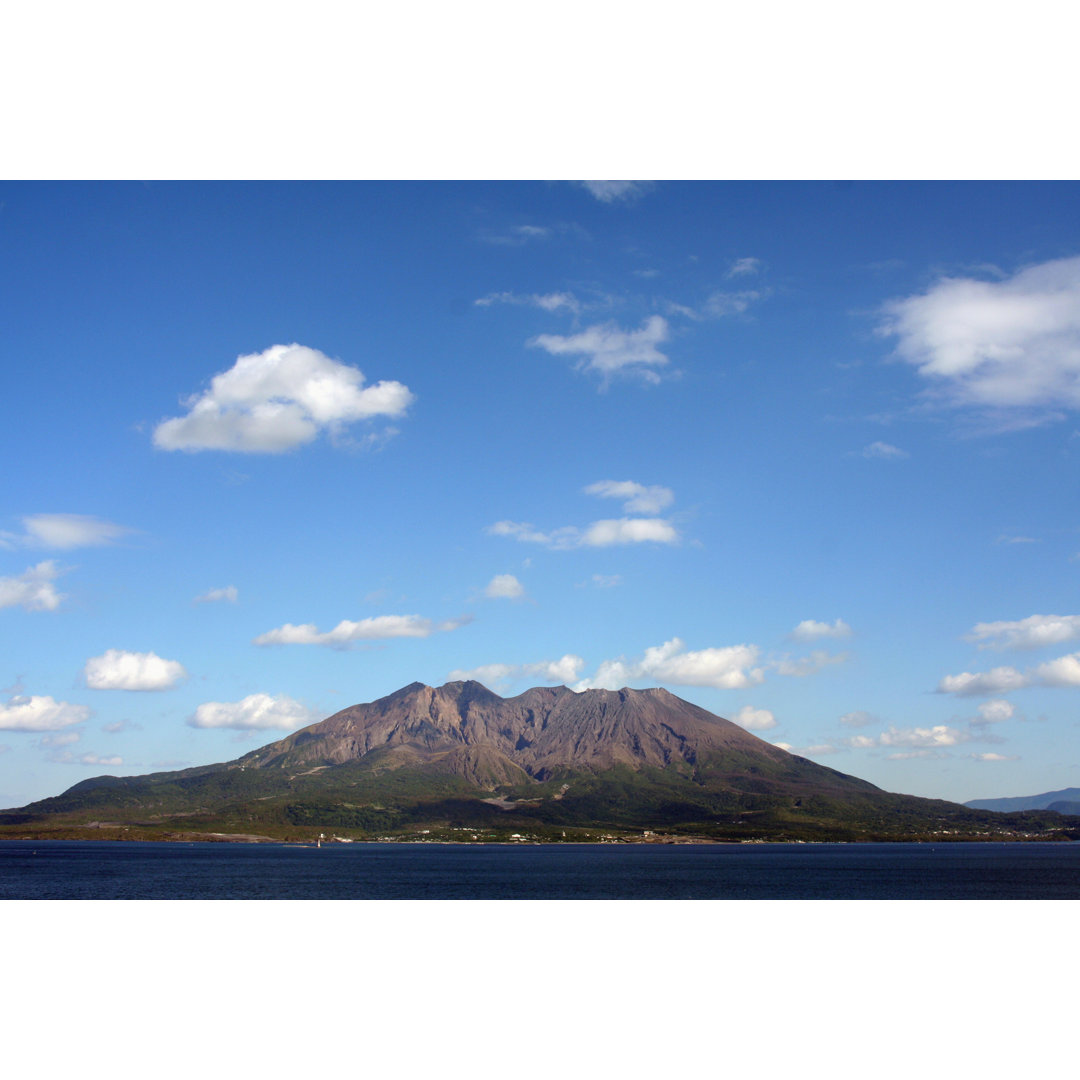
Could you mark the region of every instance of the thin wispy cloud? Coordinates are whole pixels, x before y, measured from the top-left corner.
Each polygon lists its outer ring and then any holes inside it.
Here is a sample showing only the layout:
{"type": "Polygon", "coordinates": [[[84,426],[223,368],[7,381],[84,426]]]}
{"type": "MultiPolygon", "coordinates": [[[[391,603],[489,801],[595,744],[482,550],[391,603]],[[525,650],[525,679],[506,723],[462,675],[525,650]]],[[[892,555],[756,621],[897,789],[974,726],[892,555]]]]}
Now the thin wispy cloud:
{"type": "Polygon", "coordinates": [[[826,667],[847,662],[850,658],[848,653],[831,654],[823,650],[814,650],[808,656],[793,658],[789,656],[785,656],[770,662],[769,666],[781,676],[802,678],[815,674],[826,667]]]}
{"type": "MultiPolygon", "coordinates": [[[[486,530],[491,535],[509,537],[525,543],[534,543],[556,550],[569,550],[582,547],[607,547],[640,543],[676,544],[680,542],[680,534],[670,520],[656,517],[642,518],[625,517],[595,521],[585,527],[563,526],[548,530],[538,529],[530,523],[505,520],[497,522],[486,530]]],[[[633,481],[617,481],[605,480],[586,486],[584,493],[601,498],[614,498],[623,501],[624,510],[656,511],[670,504],[674,499],[673,491],[661,486],[646,486],[633,481]]]]}
{"type": "Polygon", "coordinates": [[[881,441],[876,441],[863,448],[860,455],[867,460],[878,460],[897,461],[909,458],[910,454],[906,451],[894,445],[881,441]]]}
{"type": "Polygon", "coordinates": [[[658,485],[648,486],[632,481],[618,481],[606,480],[589,485],[584,489],[584,493],[598,497],[617,499],[623,502],[623,510],[627,513],[657,514],[674,502],[674,494],[672,490],[658,485]]]}
{"type": "Polygon", "coordinates": [[[603,203],[631,202],[639,198],[650,190],[653,185],[653,181],[605,180],[577,181],[577,183],[591,194],[594,198],[603,203]]]}
{"type": "Polygon", "coordinates": [[[524,679],[537,679],[544,683],[566,685],[575,681],[586,662],[580,657],[572,654],[566,654],[560,660],[520,664],[505,664],[497,663],[484,665],[471,669],[455,669],[447,675],[448,681],[464,681],[475,680],[493,689],[524,679]]]}
{"type": "Polygon", "coordinates": [[[221,588],[212,589],[194,598],[193,603],[198,604],[223,602],[232,603],[236,603],[238,599],[238,591],[236,586],[230,585],[221,588]]]}
{"type": "Polygon", "coordinates": [[[363,373],[314,349],[295,344],[273,346],[263,352],[240,356],[232,368],[213,377],[207,390],[184,400],[189,411],[183,416],[163,421],[154,430],[154,444],[161,449],[192,452],[212,450],[252,453],[281,453],[313,441],[319,434],[342,435],[350,424],[379,417],[400,418],[415,399],[411,391],[399,381],[382,381],[366,387],[363,373]]]}
{"type": "Polygon", "coordinates": [[[752,304],[764,298],[767,294],[760,290],[744,290],[735,292],[718,291],[713,293],[706,299],[703,309],[705,315],[709,317],[720,318],[731,315],[745,313],[752,304]]]}
{"type": "Polygon", "coordinates": [[[76,755],[69,751],[55,750],[48,755],[47,760],[53,763],[115,768],[124,765],[124,759],[119,755],[113,755],[103,756],[93,752],[86,752],[80,755],[76,755]]]}
{"type": "Polygon", "coordinates": [[[811,619],[801,621],[789,635],[791,639],[799,641],[812,641],[824,638],[846,638],[851,636],[851,628],[844,620],[837,618],[832,624],[811,619]]]}
{"type": "Polygon", "coordinates": [[[619,587],[623,582],[622,576],[617,574],[612,575],[592,574],[588,581],[582,583],[583,586],[591,585],[594,587],[604,589],[619,587]]]}
{"type": "Polygon", "coordinates": [[[474,301],[475,306],[487,307],[497,304],[532,307],[553,313],[564,311],[574,314],[580,313],[582,305],[572,293],[564,292],[541,294],[521,294],[504,291],[487,295],[474,301]]]}
{"type": "Polygon", "coordinates": [[[655,315],[646,319],[638,330],[627,330],[612,322],[594,325],[572,335],[541,334],[527,341],[528,346],[542,349],[553,356],[579,357],[576,369],[601,375],[601,386],[607,386],[614,377],[630,377],[652,385],[662,380],[659,371],[667,367],[670,358],[657,348],[669,338],[669,325],[663,317],[655,315]]]}
{"type": "Polygon", "coordinates": [[[871,713],[863,710],[854,710],[839,717],[838,722],[845,727],[854,728],[866,727],[875,724],[879,722],[878,717],[871,713]]]}
{"type": "Polygon", "coordinates": [[[754,257],[743,257],[735,261],[727,272],[726,277],[730,278],[754,275],[760,273],[763,267],[763,263],[761,259],[754,257]]]}
{"type": "Polygon", "coordinates": [[[448,632],[457,629],[471,621],[470,615],[437,623],[433,620],[416,615],[382,615],[356,621],[343,620],[330,630],[320,632],[315,624],[294,625],[289,623],[260,635],[252,643],[259,646],[282,645],[316,645],[343,648],[357,642],[385,640],[399,638],[426,638],[435,633],[448,632]]]}
{"type": "Polygon", "coordinates": [[[489,230],[483,231],[478,235],[478,239],[485,243],[500,246],[520,246],[530,242],[548,240],[552,234],[552,228],[527,224],[520,224],[508,227],[505,231],[499,232],[489,230]]]}
{"type": "Polygon", "coordinates": [[[12,548],[19,547],[43,548],[61,550],[109,545],[135,530],[93,516],[73,514],[38,514],[21,517],[23,533],[0,532],[0,547],[12,548]]]}
{"type": "Polygon", "coordinates": [[[599,520],[582,529],[568,525],[547,532],[536,529],[533,525],[506,520],[497,522],[486,530],[492,535],[510,537],[522,542],[534,543],[556,550],[568,550],[580,547],[606,547],[647,542],[671,545],[679,542],[679,534],[671,523],[663,519],[624,518],[599,520]]]}
{"type": "Polygon", "coordinates": [[[662,301],[662,308],[668,315],[681,316],[697,321],[726,318],[731,316],[744,314],[754,304],[768,297],[770,290],[764,289],[756,290],[724,291],[713,291],[699,306],[693,306],[668,300],[662,301]]]}

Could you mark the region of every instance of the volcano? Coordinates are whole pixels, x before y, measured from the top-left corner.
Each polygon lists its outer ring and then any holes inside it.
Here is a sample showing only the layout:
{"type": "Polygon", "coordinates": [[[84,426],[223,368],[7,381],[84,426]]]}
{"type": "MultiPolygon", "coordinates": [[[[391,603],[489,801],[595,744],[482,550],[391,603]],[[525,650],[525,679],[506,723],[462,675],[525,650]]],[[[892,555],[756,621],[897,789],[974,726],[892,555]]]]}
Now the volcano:
{"type": "Polygon", "coordinates": [[[1000,815],[941,801],[888,793],[869,783],[795,755],[661,688],[573,691],[565,687],[534,687],[515,697],[503,698],[476,681],[433,687],[416,682],[378,700],[350,707],[233,761],[172,772],[85,780],[60,795],[0,814],[2,834],[183,839],[202,836],[305,840],[328,831],[340,839],[404,838],[577,840],[647,838],[818,840],[962,838],[1000,839],[1062,831],[1080,822],[1048,814],[1000,815]]]}

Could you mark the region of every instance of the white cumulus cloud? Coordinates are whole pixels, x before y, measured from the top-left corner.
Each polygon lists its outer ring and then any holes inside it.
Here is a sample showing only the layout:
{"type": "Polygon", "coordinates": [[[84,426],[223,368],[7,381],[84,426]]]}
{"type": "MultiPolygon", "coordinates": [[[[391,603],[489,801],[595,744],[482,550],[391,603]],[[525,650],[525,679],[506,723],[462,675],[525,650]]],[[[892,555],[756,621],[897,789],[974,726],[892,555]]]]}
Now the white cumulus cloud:
{"type": "Polygon", "coordinates": [[[1080,615],[1033,615],[1021,620],[977,623],[964,639],[976,643],[982,648],[1023,650],[1039,648],[1080,638],[1080,615]]]}
{"type": "Polygon", "coordinates": [[[885,747],[901,747],[934,748],[953,746],[971,740],[972,734],[964,730],[943,725],[937,725],[925,728],[917,727],[905,729],[890,728],[878,737],[878,745],[885,747]]]}
{"type": "Polygon", "coordinates": [[[1009,756],[991,752],[985,753],[977,753],[969,755],[971,759],[982,762],[999,762],[1020,760],[1017,756],[1013,755],[1009,756]]]}
{"type": "Polygon", "coordinates": [[[1080,653],[1073,653],[1039,665],[1034,670],[1032,674],[1033,681],[1043,686],[1054,687],[1080,687],[1080,653]]]}
{"type": "Polygon", "coordinates": [[[401,382],[383,381],[367,387],[361,371],[307,347],[296,344],[274,346],[260,353],[240,356],[232,368],[213,377],[209,389],[186,400],[188,414],[161,422],[154,431],[154,444],[163,449],[191,451],[218,450],[258,453],[279,453],[312,441],[321,432],[339,433],[347,424],[379,416],[400,417],[415,398],[401,382]]]}
{"type": "Polygon", "coordinates": [[[897,339],[896,353],[930,383],[933,392],[950,405],[1006,409],[1080,408],[1080,257],[1069,257],[1031,266],[1001,281],[944,277],[923,293],[886,303],[879,332],[897,339]]]}
{"type": "Polygon", "coordinates": [[[832,624],[811,619],[801,621],[789,635],[792,639],[802,641],[810,641],[825,638],[845,638],[850,636],[852,632],[850,627],[844,620],[837,618],[832,624]]]}
{"type": "Polygon", "coordinates": [[[950,693],[962,696],[994,695],[1008,692],[1026,687],[1031,684],[1029,678],[1014,667],[1008,666],[1000,666],[989,671],[980,673],[965,672],[955,675],[945,676],[939,683],[937,690],[942,693],[950,693]]]}
{"type": "Polygon", "coordinates": [[[1003,699],[995,699],[980,704],[975,708],[978,716],[969,722],[974,726],[983,726],[1003,722],[1012,718],[1015,712],[1014,706],[1009,702],[1003,699]]]}
{"type": "Polygon", "coordinates": [[[235,586],[230,585],[225,587],[211,590],[195,598],[193,602],[197,604],[204,603],[223,602],[236,603],[238,598],[238,591],[235,586]]]}
{"type": "Polygon", "coordinates": [[[313,624],[296,625],[289,623],[258,636],[252,642],[257,645],[310,644],[343,648],[356,641],[377,640],[396,638],[426,638],[437,632],[444,632],[456,629],[470,621],[469,617],[461,617],[436,624],[433,620],[416,615],[383,615],[355,621],[343,620],[329,631],[322,632],[313,624]]]}
{"type": "Polygon", "coordinates": [[[998,694],[1033,686],[1056,688],[1080,687],[1080,651],[1038,665],[1023,672],[1011,666],[1002,666],[983,673],[963,673],[942,678],[937,688],[938,692],[969,696],[998,694]]]}
{"type": "Polygon", "coordinates": [[[518,579],[512,574],[495,575],[485,588],[484,595],[489,598],[521,599],[525,594],[525,589],[518,579]]]}
{"type": "Polygon", "coordinates": [[[53,561],[45,561],[25,570],[21,575],[10,577],[0,577],[0,608],[20,606],[29,611],[49,611],[58,609],[64,597],[56,589],[53,582],[62,572],[53,561]]]}
{"type": "Polygon", "coordinates": [[[90,715],[90,709],[85,706],[55,701],[51,696],[16,696],[0,706],[0,730],[41,732],[59,730],[85,721],[90,715]]]}
{"type": "Polygon", "coordinates": [[[765,709],[758,709],[746,704],[736,714],[730,717],[731,721],[748,730],[767,730],[777,726],[777,722],[772,712],[765,709]]]}
{"type": "Polygon", "coordinates": [[[744,689],[760,684],[764,678],[764,670],[757,665],[759,651],[756,646],[744,644],[686,652],[684,642],[676,637],[659,646],[648,648],[640,660],[614,659],[601,662],[594,675],[579,682],[573,689],[619,689],[633,681],[648,680],[657,684],[708,687],[727,689],[744,689]]]}
{"type": "Polygon", "coordinates": [[[244,730],[279,729],[292,730],[317,722],[318,717],[303,705],[286,695],[271,696],[264,693],[257,693],[248,696],[237,702],[209,702],[199,705],[187,722],[190,726],[198,728],[220,728],[244,730]]]}
{"type": "Polygon", "coordinates": [[[102,656],[89,659],[84,666],[84,678],[89,689],[104,690],[154,691],[164,690],[172,687],[188,674],[180,662],[161,658],[153,652],[139,653],[109,648],[102,656]]]}
{"type": "Polygon", "coordinates": [[[646,542],[673,544],[678,542],[679,536],[675,528],[666,520],[657,518],[637,519],[622,518],[618,519],[597,521],[588,526],[581,538],[581,545],[586,546],[601,547],[646,542]]]}
{"type": "Polygon", "coordinates": [[[541,348],[553,355],[582,356],[577,368],[600,373],[605,386],[613,376],[624,375],[638,377],[649,383],[659,383],[660,377],[655,369],[665,367],[670,359],[656,347],[669,337],[668,324],[662,316],[654,315],[645,320],[640,329],[627,331],[613,322],[590,326],[579,333],[569,336],[542,334],[530,340],[527,345],[541,348]]]}

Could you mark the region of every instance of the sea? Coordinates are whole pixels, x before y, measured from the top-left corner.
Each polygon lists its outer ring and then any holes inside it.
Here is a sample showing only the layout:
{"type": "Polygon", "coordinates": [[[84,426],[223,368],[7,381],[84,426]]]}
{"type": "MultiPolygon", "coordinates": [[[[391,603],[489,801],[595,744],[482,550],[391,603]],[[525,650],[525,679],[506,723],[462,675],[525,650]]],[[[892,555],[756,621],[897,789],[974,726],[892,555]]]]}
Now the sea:
{"type": "Polygon", "coordinates": [[[555,845],[510,844],[362,843],[317,846],[215,842],[180,843],[0,840],[0,899],[101,900],[344,900],[621,900],[825,900],[977,900],[1080,899],[1080,843],[659,844],[555,845]]]}

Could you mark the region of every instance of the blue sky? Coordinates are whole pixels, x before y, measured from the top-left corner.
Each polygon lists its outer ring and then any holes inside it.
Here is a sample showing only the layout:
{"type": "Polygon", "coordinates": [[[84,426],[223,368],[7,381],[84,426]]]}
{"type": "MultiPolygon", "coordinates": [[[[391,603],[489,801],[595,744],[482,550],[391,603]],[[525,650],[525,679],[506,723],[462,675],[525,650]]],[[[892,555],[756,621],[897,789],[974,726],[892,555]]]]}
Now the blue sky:
{"type": "Polygon", "coordinates": [[[892,790],[961,800],[1079,785],[1080,530],[1072,481],[1080,450],[1080,189],[1072,183],[2,183],[0,184],[0,285],[6,394],[0,515],[0,806],[20,805],[104,772],[131,774],[230,759],[304,724],[411,683],[475,677],[507,696],[538,684],[662,686],[799,753],[892,790]]]}

